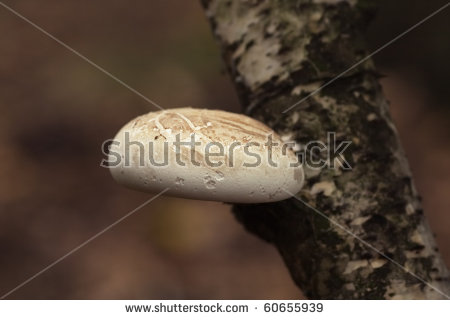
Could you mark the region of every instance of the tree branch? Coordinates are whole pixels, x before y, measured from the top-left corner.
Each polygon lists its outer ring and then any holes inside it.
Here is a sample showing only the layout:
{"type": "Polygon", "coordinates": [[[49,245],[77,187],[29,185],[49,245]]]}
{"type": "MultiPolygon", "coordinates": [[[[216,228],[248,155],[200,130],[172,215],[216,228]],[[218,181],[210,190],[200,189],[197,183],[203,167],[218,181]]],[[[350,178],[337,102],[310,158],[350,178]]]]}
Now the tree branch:
{"type": "Polygon", "coordinates": [[[450,294],[448,274],[425,220],[406,159],[401,147],[372,60],[367,60],[287,112],[282,112],[307,96],[364,57],[368,55],[363,33],[374,9],[370,1],[342,0],[202,0],[215,35],[221,45],[224,59],[237,89],[246,113],[266,123],[282,136],[304,146],[310,141],[321,141],[326,144],[329,132],[335,132],[338,142],[348,140],[352,143],[345,153],[345,159],[354,169],[344,171],[342,167],[316,169],[305,166],[306,184],[298,197],[384,254],[431,285],[427,285],[350,234],[344,231],[294,198],[278,203],[259,205],[234,205],[234,213],[247,229],[277,247],[297,284],[309,298],[347,299],[444,298],[439,292],[450,294]]]}

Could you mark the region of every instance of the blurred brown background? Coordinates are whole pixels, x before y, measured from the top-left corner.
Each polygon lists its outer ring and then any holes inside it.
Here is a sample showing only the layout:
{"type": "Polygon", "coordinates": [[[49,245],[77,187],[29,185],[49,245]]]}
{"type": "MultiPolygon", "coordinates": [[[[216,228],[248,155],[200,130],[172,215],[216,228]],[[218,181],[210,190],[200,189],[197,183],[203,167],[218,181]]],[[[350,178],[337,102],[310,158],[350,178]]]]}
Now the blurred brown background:
{"type": "MultiPolygon", "coordinates": [[[[10,12],[0,7],[0,270],[0,296],[5,293],[148,199],[150,195],[124,189],[113,181],[108,171],[100,166],[102,141],[112,137],[121,126],[135,116],[156,109],[103,74],[10,12]]],[[[8,297],[16,299],[156,299],[173,298],[280,299],[301,297],[275,249],[244,231],[231,215],[229,206],[222,204],[161,197],[8,297]]],[[[239,112],[240,107],[230,82],[224,73],[219,53],[198,0],[179,1],[171,0],[134,1],[114,0],[83,1],[55,0],[35,1],[3,1],[40,26],[164,107],[187,106],[218,108],[239,112]]],[[[385,77],[383,84],[419,189],[423,197],[423,205],[446,261],[450,265],[450,116],[448,81],[450,70],[450,8],[446,10],[377,55],[375,60],[385,77]]],[[[369,46],[374,50],[426,16],[446,1],[380,1],[380,11],[369,31],[369,46]]]]}

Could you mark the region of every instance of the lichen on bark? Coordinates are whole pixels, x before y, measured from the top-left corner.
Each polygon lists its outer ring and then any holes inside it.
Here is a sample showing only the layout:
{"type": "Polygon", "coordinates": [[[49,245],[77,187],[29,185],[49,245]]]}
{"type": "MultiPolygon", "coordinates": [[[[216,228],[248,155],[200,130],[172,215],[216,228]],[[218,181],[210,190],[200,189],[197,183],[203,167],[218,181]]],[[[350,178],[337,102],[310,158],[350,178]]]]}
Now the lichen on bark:
{"type": "Polygon", "coordinates": [[[352,141],[344,156],[353,169],[344,171],[342,167],[315,169],[305,168],[307,182],[298,196],[331,219],[368,243],[401,266],[394,264],[350,234],[340,229],[294,198],[279,203],[255,205],[234,205],[234,213],[247,229],[277,246],[294,280],[309,298],[363,298],[384,299],[407,298],[442,298],[442,293],[450,294],[447,270],[439,255],[433,238],[425,220],[418,196],[380,85],[375,67],[370,59],[365,61],[288,112],[284,111],[363,58],[368,54],[363,32],[374,9],[371,1],[321,0],[204,0],[203,4],[246,113],[266,123],[282,136],[291,138],[301,147],[312,141],[326,142],[329,132],[334,132],[339,141],[352,141]],[[405,269],[429,283],[431,287],[405,271],[405,269]]]}

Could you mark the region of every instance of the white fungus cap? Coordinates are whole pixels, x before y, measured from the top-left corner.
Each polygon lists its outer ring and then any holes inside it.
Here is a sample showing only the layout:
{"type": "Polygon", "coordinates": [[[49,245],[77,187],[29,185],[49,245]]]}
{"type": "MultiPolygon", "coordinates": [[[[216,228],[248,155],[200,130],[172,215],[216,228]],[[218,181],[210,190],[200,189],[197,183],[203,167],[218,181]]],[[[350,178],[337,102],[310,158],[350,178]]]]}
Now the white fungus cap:
{"type": "Polygon", "coordinates": [[[304,179],[303,170],[294,152],[285,146],[278,135],[262,123],[245,115],[216,110],[188,108],[176,108],[142,115],[131,121],[121,129],[110,146],[108,160],[112,175],[117,182],[131,188],[148,192],[157,192],[170,187],[166,194],[185,198],[240,203],[258,203],[279,201],[290,197],[301,189],[304,179]]]}

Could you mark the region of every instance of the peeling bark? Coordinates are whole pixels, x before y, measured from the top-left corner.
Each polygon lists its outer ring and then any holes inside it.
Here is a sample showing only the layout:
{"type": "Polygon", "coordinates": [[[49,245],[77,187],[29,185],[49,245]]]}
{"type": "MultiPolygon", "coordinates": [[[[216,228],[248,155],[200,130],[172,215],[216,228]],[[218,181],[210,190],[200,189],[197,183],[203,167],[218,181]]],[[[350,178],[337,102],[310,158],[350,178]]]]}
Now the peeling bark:
{"type": "MultiPolygon", "coordinates": [[[[238,92],[246,113],[266,123],[282,136],[291,138],[301,145],[316,140],[326,143],[328,132],[335,132],[338,140],[348,140],[352,142],[344,156],[354,169],[346,171],[339,167],[314,170],[306,168],[306,184],[298,196],[309,204],[444,293],[450,294],[448,272],[439,254],[433,237],[427,225],[405,156],[399,143],[397,132],[389,114],[388,105],[378,81],[378,75],[371,60],[367,60],[287,113],[282,112],[361,59],[368,54],[363,32],[374,9],[370,0],[202,0],[214,33],[222,48],[223,56],[238,92]]],[[[281,254],[295,282],[310,299],[437,299],[445,297],[425,284],[310,209],[295,198],[281,202],[261,205],[234,205],[235,216],[250,231],[275,245],[281,254]]]]}

